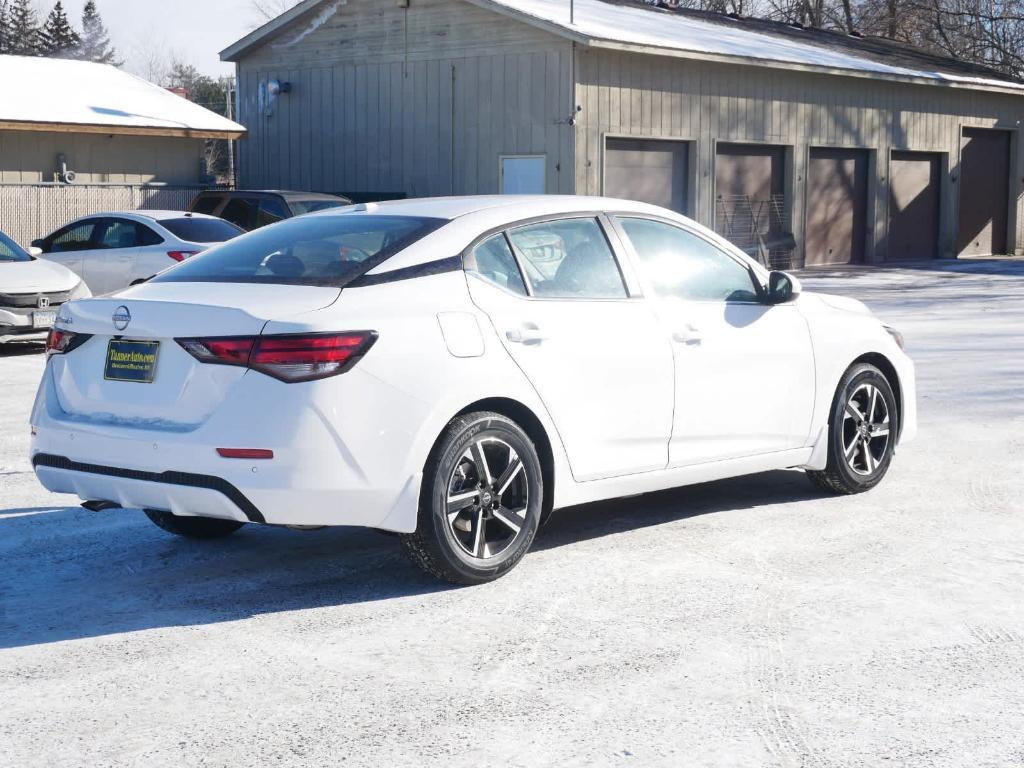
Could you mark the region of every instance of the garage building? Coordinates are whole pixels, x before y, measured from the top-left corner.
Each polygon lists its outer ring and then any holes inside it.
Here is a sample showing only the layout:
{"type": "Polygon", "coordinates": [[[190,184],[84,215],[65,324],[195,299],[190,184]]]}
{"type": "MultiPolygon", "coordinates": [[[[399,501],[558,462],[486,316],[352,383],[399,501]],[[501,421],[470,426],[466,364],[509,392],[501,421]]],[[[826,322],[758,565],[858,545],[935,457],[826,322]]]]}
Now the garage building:
{"type": "Polygon", "coordinates": [[[690,215],[766,261],[782,266],[891,262],[968,255],[1022,253],[1024,162],[1019,146],[1024,84],[994,71],[902,47],[889,41],[621,0],[307,0],[229,47],[221,58],[237,63],[240,120],[250,132],[238,147],[241,186],[308,189],[374,197],[527,192],[599,194],[651,201],[690,215]]]}

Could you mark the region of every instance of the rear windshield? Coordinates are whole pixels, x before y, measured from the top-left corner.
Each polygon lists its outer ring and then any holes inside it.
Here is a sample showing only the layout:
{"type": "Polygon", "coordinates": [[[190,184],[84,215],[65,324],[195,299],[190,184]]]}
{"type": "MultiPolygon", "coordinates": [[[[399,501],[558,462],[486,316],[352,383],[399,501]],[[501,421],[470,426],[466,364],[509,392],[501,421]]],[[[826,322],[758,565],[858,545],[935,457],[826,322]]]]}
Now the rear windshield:
{"type": "Polygon", "coordinates": [[[219,219],[212,219],[183,217],[175,219],[159,220],[160,224],[178,238],[185,241],[201,243],[217,243],[229,240],[243,233],[242,229],[229,222],[219,219]]]}
{"type": "Polygon", "coordinates": [[[307,213],[348,205],[351,204],[343,200],[317,199],[297,200],[293,199],[289,199],[288,204],[295,216],[307,213]]]}
{"type": "Polygon", "coordinates": [[[2,233],[0,233],[0,263],[7,262],[22,262],[31,260],[29,254],[25,251],[15,242],[2,233]]]}
{"type": "Polygon", "coordinates": [[[290,219],[246,234],[189,259],[155,277],[151,282],[231,282],[331,286],[342,287],[352,280],[446,223],[443,219],[394,216],[346,214],[290,219]]]}

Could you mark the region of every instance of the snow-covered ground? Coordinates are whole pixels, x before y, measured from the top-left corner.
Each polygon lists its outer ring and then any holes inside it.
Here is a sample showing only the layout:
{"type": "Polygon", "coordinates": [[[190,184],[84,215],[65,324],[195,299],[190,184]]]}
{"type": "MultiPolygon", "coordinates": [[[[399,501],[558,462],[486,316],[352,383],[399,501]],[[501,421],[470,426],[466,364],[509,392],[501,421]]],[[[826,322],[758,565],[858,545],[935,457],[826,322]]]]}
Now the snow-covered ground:
{"type": "Polygon", "coordinates": [[[39,487],[26,462],[28,412],[43,358],[0,350],[0,764],[15,766],[182,765],[552,765],[1007,766],[1024,765],[1024,262],[966,262],[951,268],[814,273],[805,285],[861,297],[904,333],[919,366],[921,433],[901,452],[883,486],[854,498],[821,497],[795,472],[778,472],[566,511],[553,522],[518,569],[491,586],[446,589],[407,566],[392,538],[369,531],[334,530],[306,533],[250,527],[226,541],[197,545],[168,537],[136,512],[88,513],[39,487]]]}

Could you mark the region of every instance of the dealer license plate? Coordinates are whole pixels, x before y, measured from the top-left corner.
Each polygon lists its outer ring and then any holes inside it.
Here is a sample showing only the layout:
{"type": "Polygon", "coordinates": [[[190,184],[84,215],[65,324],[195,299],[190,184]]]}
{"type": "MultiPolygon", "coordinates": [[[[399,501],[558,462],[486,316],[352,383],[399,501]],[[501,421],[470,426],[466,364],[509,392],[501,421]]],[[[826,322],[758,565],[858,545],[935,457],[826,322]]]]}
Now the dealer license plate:
{"type": "Polygon", "coordinates": [[[151,383],[154,378],[159,346],[159,342],[143,341],[130,341],[113,339],[108,342],[104,375],[105,380],[145,383],[151,383]]]}

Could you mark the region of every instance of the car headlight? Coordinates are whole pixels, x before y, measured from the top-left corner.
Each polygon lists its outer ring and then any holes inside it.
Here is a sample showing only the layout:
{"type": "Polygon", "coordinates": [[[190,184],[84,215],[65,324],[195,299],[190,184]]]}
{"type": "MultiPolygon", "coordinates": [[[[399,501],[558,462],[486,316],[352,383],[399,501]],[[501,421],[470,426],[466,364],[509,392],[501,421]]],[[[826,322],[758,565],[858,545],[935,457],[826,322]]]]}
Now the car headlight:
{"type": "Polygon", "coordinates": [[[905,348],[905,343],[903,335],[897,330],[893,328],[888,326],[884,326],[885,329],[895,341],[901,350],[905,348]]]}
{"type": "Polygon", "coordinates": [[[80,280],[78,284],[72,289],[69,300],[73,300],[92,297],[92,295],[90,290],[84,280],[80,280]]]}

